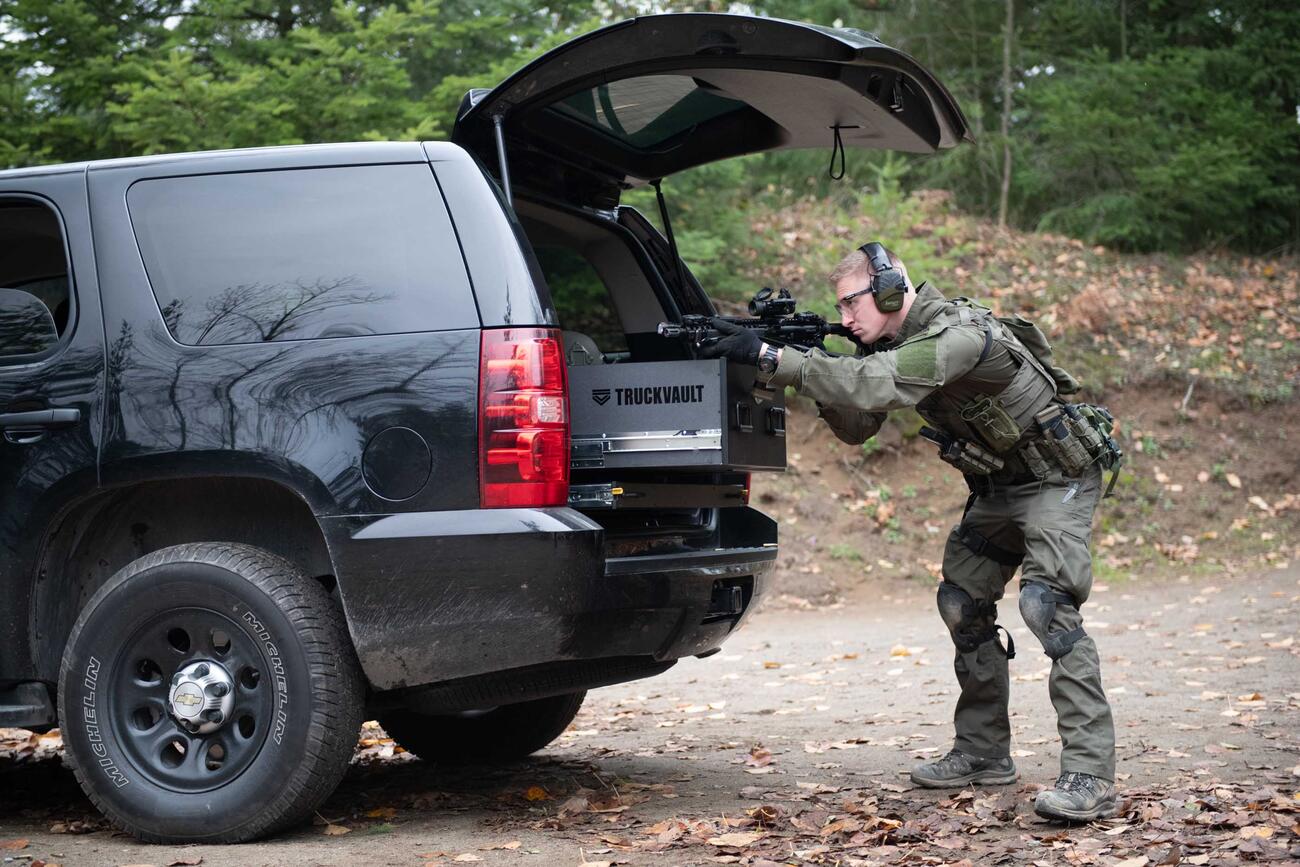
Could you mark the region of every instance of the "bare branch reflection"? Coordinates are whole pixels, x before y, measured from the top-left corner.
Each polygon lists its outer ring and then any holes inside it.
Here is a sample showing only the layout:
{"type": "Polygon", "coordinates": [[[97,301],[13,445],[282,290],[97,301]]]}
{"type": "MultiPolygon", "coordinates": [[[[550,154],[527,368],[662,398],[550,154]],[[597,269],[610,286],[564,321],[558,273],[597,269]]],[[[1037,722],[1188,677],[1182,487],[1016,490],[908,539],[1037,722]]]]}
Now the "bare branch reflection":
{"type": "Polygon", "coordinates": [[[203,317],[192,323],[185,318],[185,299],[173,299],[163,309],[164,322],[179,341],[192,345],[269,342],[308,337],[359,336],[374,331],[344,316],[335,315],[340,309],[389,300],[393,295],[355,288],[356,276],[331,280],[319,279],[310,282],[304,279],[274,284],[254,283],[229,287],[205,301],[203,317]]]}
{"type": "Polygon", "coordinates": [[[164,306],[161,320],[134,330],[124,325],[109,349],[110,383],[107,422],[130,454],[221,451],[232,468],[247,460],[266,463],[268,477],[309,470],[318,486],[322,481],[343,508],[361,508],[367,494],[358,459],[370,438],[385,427],[399,423],[421,429],[435,451],[460,452],[470,446],[475,425],[474,401],[478,359],[477,330],[384,335],[382,340],[305,339],[320,336],[321,316],[329,318],[326,335],[366,337],[366,331],[348,327],[365,314],[353,312],[384,297],[375,292],[356,290],[348,279],[325,283],[294,283],[270,293],[263,284],[235,287],[212,298],[198,317],[179,300],[164,306]],[[167,332],[183,338],[180,346],[167,332]]]}

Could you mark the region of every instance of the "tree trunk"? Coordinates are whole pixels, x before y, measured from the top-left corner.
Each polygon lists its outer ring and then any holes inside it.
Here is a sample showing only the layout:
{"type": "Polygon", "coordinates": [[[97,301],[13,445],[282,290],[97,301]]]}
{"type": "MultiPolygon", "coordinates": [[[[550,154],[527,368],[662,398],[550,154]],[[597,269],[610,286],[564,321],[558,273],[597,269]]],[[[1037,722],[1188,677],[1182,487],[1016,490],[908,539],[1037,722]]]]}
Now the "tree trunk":
{"type": "Polygon", "coordinates": [[[1001,131],[1003,152],[1003,169],[998,214],[998,226],[1002,228],[1006,227],[1011,174],[1012,158],[1009,137],[1012,102],[1011,59],[1012,43],[1014,32],[1014,0],[1006,0],[1006,20],[1003,47],[1002,95],[1001,131]]]}
{"type": "Polygon", "coordinates": [[[1122,60],[1127,60],[1128,56],[1127,45],[1127,4],[1126,0],[1120,0],[1120,55],[1122,60]]]}

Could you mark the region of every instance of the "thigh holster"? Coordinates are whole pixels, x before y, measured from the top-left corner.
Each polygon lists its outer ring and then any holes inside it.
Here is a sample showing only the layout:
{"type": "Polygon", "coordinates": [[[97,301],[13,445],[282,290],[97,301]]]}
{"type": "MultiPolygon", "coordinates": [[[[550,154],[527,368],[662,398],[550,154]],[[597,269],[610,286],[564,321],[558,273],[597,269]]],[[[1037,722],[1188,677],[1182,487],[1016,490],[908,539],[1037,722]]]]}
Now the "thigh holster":
{"type": "Polygon", "coordinates": [[[1052,589],[1043,584],[1033,581],[1025,581],[1020,584],[1019,608],[1026,625],[1042,644],[1047,656],[1055,661],[1070,652],[1075,644],[1087,635],[1082,626],[1067,630],[1055,632],[1050,631],[1059,605],[1067,605],[1077,608],[1077,603],[1072,596],[1052,589]]]}
{"type": "MultiPolygon", "coordinates": [[[[963,653],[972,652],[989,640],[996,640],[998,627],[996,623],[997,612],[995,603],[983,600],[978,602],[960,587],[945,580],[938,585],[937,603],[941,618],[950,632],[954,645],[963,653]]],[[[1008,633],[1008,645],[1005,652],[1009,658],[1014,658],[1014,646],[1008,633]]]]}

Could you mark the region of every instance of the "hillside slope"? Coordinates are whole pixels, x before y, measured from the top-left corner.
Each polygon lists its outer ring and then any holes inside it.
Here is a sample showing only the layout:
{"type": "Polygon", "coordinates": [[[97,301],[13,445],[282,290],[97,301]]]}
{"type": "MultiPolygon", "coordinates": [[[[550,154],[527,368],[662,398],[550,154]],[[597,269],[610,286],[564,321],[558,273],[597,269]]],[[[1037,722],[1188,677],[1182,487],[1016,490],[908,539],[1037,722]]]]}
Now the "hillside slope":
{"type": "MultiPolygon", "coordinates": [[[[1194,258],[1120,255],[1059,236],[1005,231],[955,212],[943,193],[924,193],[901,201],[866,195],[858,214],[807,199],[756,219],[752,282],[790,286],[807,306],[828,313],[831,295],[822,277],[844,250],[875,237],[900,250],[915,280],[931,280],[948,294],[973,297],[1003,313],[1020,312],[1036,320],[1049,334],[1060,361],[1085,383],[1082,399],[1108,405],[1120,420],[1119,439],[1129,458],[1113,497],[1102,504],[1094,531],[1095,573],[1103,580],[1192,575],[1210,570],[1282,566],[1300,556],[1300,410],[1295,393],[1300,363],[1297,261],[1208,254],[1194,258]],[[784,251],[773,274],[771,250],[784,251]]],[[[959,517],[967,492],[959,474],[936,459],[933,445],[915,438],[919,420],[913,412],[896,413],[882,433],[861,448],[835,441],[807,402],[791,395],[790,470],[785,475],[755,477],[753,501],[782,520],[781,590],[793,605],[880,590],[878,579],[937,578],[944,536],[959,517]]]]}

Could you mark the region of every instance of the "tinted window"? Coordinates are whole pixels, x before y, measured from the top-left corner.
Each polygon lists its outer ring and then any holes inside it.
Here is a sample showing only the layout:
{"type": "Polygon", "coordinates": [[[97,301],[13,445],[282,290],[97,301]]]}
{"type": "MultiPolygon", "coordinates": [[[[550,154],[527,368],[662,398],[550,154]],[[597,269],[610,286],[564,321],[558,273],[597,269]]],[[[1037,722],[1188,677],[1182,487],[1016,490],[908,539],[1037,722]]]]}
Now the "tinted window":
{"type": "Polygon", "coordinates": [[[628,348],[623,328],[610,299],[608,289],[590,262],[574,249],[556,245],[534,245],[535,252],[559,316],[559,324],[564,330],[580,332],[589,336],[603,353],[623,352],[628,348]]]}
{"type": "Polygon", "coordinates": [[[49,207],[29,199],[0,200],[0,357],[27,355],[42,352],[53,347],[67,330],[71,311],[71,290],[64,241],[57,216],[49,207]]]}
{"type": "Polygon", "coordinates": [[[167,325],[178,341],[194,345],[261,342],[478,327],[478,317],[457,242],[429,166],[391,165],[214,175],[150,180],[133,185],[128,195],[129,210],[149,279],[167,325]]]}
{"type": "Polygon", "coordinates": [[[652,75],[614,81],[573,95],[556,104],[556,109],[563,115],[595,127],[633,147],[641,149],[652,148],[706,121],[730,112],[746,108],[746,104],[701,86],[693,77],[681,75],[652,75]]]}

